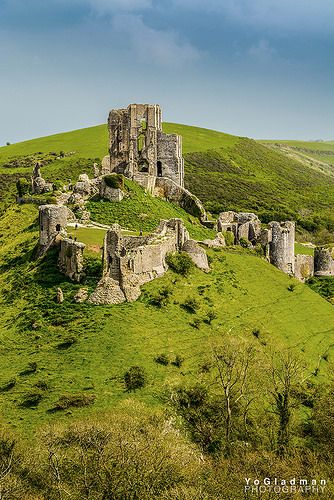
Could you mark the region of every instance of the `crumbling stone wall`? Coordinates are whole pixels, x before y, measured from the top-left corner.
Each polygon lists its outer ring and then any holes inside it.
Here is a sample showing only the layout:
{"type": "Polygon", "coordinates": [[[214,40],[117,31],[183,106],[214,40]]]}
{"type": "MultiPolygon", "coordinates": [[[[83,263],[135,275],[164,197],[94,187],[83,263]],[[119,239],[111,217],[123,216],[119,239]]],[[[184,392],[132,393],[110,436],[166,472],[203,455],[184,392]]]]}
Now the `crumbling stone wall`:
{"type": "Polygon", "coordinates": [[[294,275],[298,280],[303,282],[314,275],[314,259],[313,255],[306,255],[298,254],[295,256],[295,260],[294,275]]]}
{"type": "Polygon", "coordinates": [[[31,180],[31,184],[32,194],[41,194],[47,192],[49,192],[53,190],[53,184],[47,182],[42,178],[40,170],[40,164],[41,163],[37,162],[33,170],[33,174],[31,180]]]}
{"type": "Polygon", "coordinates": [[[80,282],[83,276],[84,263],[83,252],[85,247],[84,243],[75,241],[75,240],[68,238],[63,238],[60,242],[60,249],[58,262],[60,270],[73,281],[80,282]]]}
{"type": "Polygon", "coordinates": [[[294,255],[295,233],[295,223],[290,221],[280,223],[275,221],[274,222],[270,222],[268,226],[271,231],[271,240],[269,244],[270,252],[269,257],[271,263],[284,272],[291,275],[294,275],[294,268],[295,260],[294,255]]]}
{"type": "Polygon", "coordinates": [[[238,213],[230,211],[220,213],[217,223],[217,227],[218,231],[223,232],[230,231],[234,236],[234,240],[237,245],[242,238],[248,240],[255,245],[258,241],[261,233],[261,223],[257,216],[253,213],[238,213]]]}
{"type": "Polygon", "coordinates": [[[68,207],[61,205],[41,205],[39,208],[39,238],[40,254],[44,253],[48,248],[54,244],[61,235],[66,236],[66,227],[69,222],[75,220],[75,217],[73,213],[68,207]]]}
{"type": "Polygon", "coordinates": [[[155,232],[147,236],[123,236],[119,224],[113,224],[105,237],[103,257],[103,277],[89,300],[93,303],[119,303],[125,301],[135,301],[140,295],[140,286],[149,281],[164,274],[168,267],[165,260],[167,254],[182,250],[187,251],[197,265],[203,269],[208,270],[208,265],[205,251],[198,246],[196,242],[192,242],[188,247],[186,246],[189,241],[189,235],[181,219],[162,220],[155,232]]]}
{"type": "Polygon", "coordinates": [[[183,187],[184,167],[184,161],[182,157],[182,138],[174,134],[169,135],[162,133],[161,112],[159,105],[137,104],[130,104],[127,109],[112,110],[109,115],[108,123],[110,143],[109,142],[110,161],[104,160],[102,167],[105,174],[109,165],[110,170],[124,175],[142,185],[152,193],[154,190],[156,177],[167,177],[183,187]]]}
{"type": "Polygon", "coordinates": [[[177,204],[182,207],[185,211],[198,218],[202,221],[206,221],[206,212],[200,200],[194,195],[187,190],[176,183],[170,179],[161,177],[155,180],[155,185],[154,194],[171,202],[177,204]]]}

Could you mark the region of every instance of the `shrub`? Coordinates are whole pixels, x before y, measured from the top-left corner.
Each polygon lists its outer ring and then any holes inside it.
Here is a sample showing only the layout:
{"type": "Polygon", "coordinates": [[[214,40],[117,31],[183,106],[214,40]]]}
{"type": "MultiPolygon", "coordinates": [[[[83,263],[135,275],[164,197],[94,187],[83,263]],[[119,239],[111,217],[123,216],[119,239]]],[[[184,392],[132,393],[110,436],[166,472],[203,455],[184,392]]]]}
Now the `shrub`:
{"type": "Polygon", "coordinates": [[[167,355],[163,353],[161,354],[160,354],[155,358],[155,362],[162,365],[167,366],[169,364],[169,360],[167,355]]]}
{"type": "Polygon", "coordinates": [[[199,318],[195,318],[192,322],[189,323],[191,327],[198,329],[200,328],[201,320],[199,318]]]}
{"type": "Polygon", "coordinates": [[[179,355],[176,355],[174,360],[170,363],[173,365],[179,368],[180,368],[184,361],[184,358],[179,355]]]}
{"type": "Polygon", "coordinates": [[[87,256],[88,255],[84,256],[84,268],[86,276],[91,277],[96,277],[98,278],[102,276],[102,265],[101,258],[99,257],[87,256]]]}
{"type": "Polygon", "coordinates": [[[16,378],[12,378],[7,382],[0,386],[0,393],[2,392],[6,392],[12,389],[16,384],[16,378]]]}
{"type": "Polygon", "coordinates": [[[257,243],[255,246],[255,251],[256,255],[260,256],[258,257],[263,257],[264,255],[264,250],[262,245],[260,244],[262,243],[257,243]]]}
{"type": "Polygon", "coordinates": [[[74,336],[73,335],[66,338],[60,343],[58,344],[57,348],[60,349],[67,349],[73,345],[78,342],[78,339],[74,336]]]}
{"type": "Polygon", "coordinates": [[[25,196],[29,192],[30,184],[26,178],[21,178],[17,181],[16,185],[18,193],[18,196],[21,197],[25,196]]]}
{"type": "Polygon", "coordinates": [[[121,174],[109,174],[111,175],[107,175],[103,178],[106,185],[111,188],[116,189],[124,189],[124,176],[121,174]]]}
{"type": "Polygon", "coordinates": [[[26,408],[35,407],[40,403],[43,397],[43,394],[41,390],[37,389],[27,393],[23,396],[21,403],[21,406],[26,408]]]}
{"type": "Polygon", "coordinates": [[[205,319],[204,320],[205,323],[210,324],[215,319],[217,319],[217,315],[215,311],[213,310],[209,310],[205,319]]]}
{"type": "Polygon", "coordinates": [[[194,313],[200,308],[200,303],[195,299],[197,298],[189,297],[188,297],[182,305],[181,303],[181,307],[185,309],[188,312],[193,314],[194,313]]]}
{"type": "Polygon", "coordinates": [[[288,291],[289,291],[293,292],[295,290],[296,286],[296,284],[291,284],[287,287],[288,291]]]}
{"type": "Polygon", "coordinates": [[[253,329],[252,333],[255,338],[256,336],[257,340],[260,336],[260,329],[256,328],[254,329],[253,329]]]}
{"type": "Polygon", "coordinates": [[[75,393],[73,394],[65,394],[60,397],[54,409],[55,410],[63,410],[67,409],[71,407],[81,407],[88,406],[94,403],[96,396],[94,395],[88,395],[84,393],[75,393]]]}
{"type": "Polygon", "coordinates": [[[162,289],[158,290],[155,294],[151,294],[149,298],[149,303],[152,305],[160,308],[166,306],[169,302],[169,298],[172,293],[171,289],[167,287],[163,287],[162,289]]]}
{"type": "Polygon", "coordinates": [[[241,237],[239,240],[239,243],[241,247],[245,248],[249,248],[251,244],[250,245],[250,241],[246,238],[241,237]]]}
{"type": "Polygon", "coordinates": [[[123,378],[126,388],[127,391],[134,391],[137,389],[144,387],[146,384],[146,374],[143,368],[139,366],[133,366],[129,368],[129,370],[125,372],[123,378]]]}
{"type": "Polygon", "coordinates": [[[171,269],[175,272],[184,276],[188,275],[194,266],[193,262],[188,254],[184,252],[179,252],[181,253],[174,254],[170,254],[166,256],[166,262],[171,269]]]}
{"type": "Polygon", "coordinates": [[[22,375],[28,375],[36,372],[37,368],[37,363],[35,362],[30,362],[25,370],[20,373],[22,375]]]}
{"type": "Polygon", "coordinates": [[[64,186],[64,183],[62,182],[63,181],[57,180],[53,182],[53,191],[59,191],[61,192],[64,186]]]}
{"type": "Polygon", "coordinates": [[[235,237],[232,231],[223,231],[222,233],[224,237],[226,245],[226,246],[230,246],[234,245],[235,241],[235,237]]]}

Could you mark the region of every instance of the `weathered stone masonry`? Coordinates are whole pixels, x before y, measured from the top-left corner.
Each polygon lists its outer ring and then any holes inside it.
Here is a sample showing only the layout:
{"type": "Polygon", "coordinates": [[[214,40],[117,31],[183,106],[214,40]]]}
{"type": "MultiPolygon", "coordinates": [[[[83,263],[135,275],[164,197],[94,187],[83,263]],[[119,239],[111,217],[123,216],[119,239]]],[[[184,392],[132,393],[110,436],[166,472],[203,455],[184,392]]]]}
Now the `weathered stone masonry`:
{"type": "Polygon", "coordinates": [[[206,214],[203,206],[199,199],[184,188],[184,161],[182,155],[182,137],[175,134],[166,134],[162,132],[161,110],[158,105],[140,104],[130,104],[127,109],[117,109],[110,112],[108,121],[109,135],[109,156],[104,158],[102,164],[102,174],[119,173],[141,185],[153,195],[162,197],[170,201],[178,204],[188,212],[204,221],[206,220],[206,214]]]}
{"type": "Polygon", "coordinates": [[[113,224],[105,237],[103,257],[103,277],[89,300],[94,303],[119,303],[125,301],[135,301],[140,295],[140,286],[149,281],[164,274],[167,269],[166,255],[182,250],[187,251],[195,264],[205,270],[209,269],[206,253],[197,243],[190,239],[181,219],[162,220],[155,232],[148,236],[123,236],[119,224],[113,224]]]}

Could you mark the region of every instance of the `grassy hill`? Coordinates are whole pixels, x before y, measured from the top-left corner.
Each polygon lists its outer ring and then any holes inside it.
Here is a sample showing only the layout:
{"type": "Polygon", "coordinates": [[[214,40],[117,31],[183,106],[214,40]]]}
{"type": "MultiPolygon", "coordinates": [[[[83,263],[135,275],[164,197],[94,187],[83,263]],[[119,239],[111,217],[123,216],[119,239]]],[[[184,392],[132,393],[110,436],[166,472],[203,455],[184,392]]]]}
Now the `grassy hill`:
{"type": "MultiPolygon", "coordinates": [[[[291,348],[303,358],[307,372],[316,380],[325,375],[330,364],[334,339],[334,318],[332,306],[309,288],[292,280],[249,251],[234,248],[209,252],[212,270],[207,274],[194,269],[188,277],[182,277],[170,271],[163,277],[147,285],[139,302],[117,306],[96,306],[74,303],[73,298],[79,286],[72,283],[57,271],[55,251],[37,261],[33,258],[37,237],[37,207],[33,205],[17,206],[14,201],[16,180],[21,177],[30,178],[32,165],[38,158],[44,162],[43,175],[47,180],[75,180],[82,171],[91,174],[94,161],[98,161],[107,153],[107,131],[104,125],[16,144],[0,148],[0,186],[2,201],[2,216],[0,222],[0,326],[1,346],[0,405],[2,420],[29,432],[43,422],[85,415],[108,409],[129,396],[124,390],[122,378],[125,369],[132,365],[142,365],[148,373],[149,385],[134,396],[149,405],[160,405],[159,396],[167,386],[197,380],[214,343],[236,339],[251,344],[265,361],[278,346],[291,348]],[[94,405],[65,411],[56,411],[58,399],[66,393],[79,395],[94,405]],[[184,359],[182,366],[162,366],[153,360],[163,353],[172,361],[178,356],[184,359]],[[154,306],[156,296],[168,289],[168,305],[161,308],[154,306]],[[61,305],[55,301],[58,285],[63,289],[65,299],[61,305]],[[193,313],[186,309],[187,298],[196,306],[193,313]],[[29,406],[29,397],[38,396],[38,404],[29,406]]],[[[164,124],[165,132],[182,134],[186,165],[186,184],[214,213],[223,209],[254,210],[266,221],[273,218],[297,217],[312,230],[330,225],[334,178],[327,172],[321,172],[283,153],[249,139],[184,125],[164,124]]],[[[120,203],[92,201],[88,205],[94,220],[108,224],[116,221],[129,230],[151,231],[161,218],[182,217],[193,238],[202,239],[213,234],[178,207],[151,196],[133,182],[125,181],[129,196],[120,203]]],[[[80,234],[87,244],[87,255],[98,254],[104,231],[88,232],[80,234]]],[[[86,286],[92,291],[98,278],[87,277],[86,286]]],[[[298,252],[313,252],[299,245],[298,252]]]]}
{"type": "MultiPolygon", "coordinates": [[[[305,285],[296,282],[250,252],[240,249],[209,252],[212,269],[208,274],[194,268],[189,276],[182,277],[169,270],[165,276],[146,285],[141,299],[134,303],[115,306],[97,306],[73,303],[73,297],[79,286],[69,281],[56,270],[57,254],[52,252],[37,261],[32,257],[37,238],[37,208],[33,205],[13,206],[9,209],[0,221],[1,246],[0,251],[1,272],[0,277],[0,336],[1,344],[0,409],[2,421],[29,433],[44,422],[66,420],[107,410],[130,396],[125,392],[122,377],[126,369],[133,365],[144,366],[148,376],[148,386],[131,396],[151,406],[160,406],[160,395],[169,387],[182,383],[191,383],[201,378],[201,367],[206,363],[213,343],[244,342],[254,347],[259,358],[268,359],[272,351],[282,347],[288,347],[301,356],[307,372],[314,381],[325,376],[332,360],[334,341],[334,316],[332,306],[305,285]],[[79,395],[84,401],[90,402],[89,396],[96,399],[93,406],[56,411],[59,398],[65,394],[79,395]],[[184,360],[181,367],[157,364],[154,359],[164,353],[171,362],[178,356],[184,360]],[[153,298],[167,288],[170,299],[165,307],[156,307],[153,298]],[[55,298],[59,285],[63,289],[65,301],[57,305],[55,298]],[[195,306],[192,312],[185,306],[190,298],[195,306]],[[37,405],[28,403],[37,395],[39,400],[37,405]]],[[[92,290],[97,280],[89,277],[85,286],[92,290]]],[[[163,214],[164,202],[160,201],[163,214]]]]}
{"type": "MultiPolygon", "coordinates": [[[[334,200],[334,178],[333,171],[334,145],[330,143],[309,143],[293,141],[256,141],[196,127],[165,123],[164,130],[168,133],[177,133],[182,135],[185,161],[185,185],[203,201],[209,211],[215,214],[223,210],[250,211],[256,212],[264,222],[275,219],[293,219],[297,221],[302,240],[306,238],[322,243],[333,238],[331,234],[334,228],[334,217],[332,211],[334,200]]],[[[20,177],[30,178],[32,164],[37,159],[44,161],[43,174],[47,180],[75,180],[82,170],[92,175],[92,165],[107,153],[107,131],[104,125],[10,145],[0,148],[0,171],[1,175],[0,194],[0,209],[8,205],[14,198],[16,180],[20,177]],[[69,157],[59,158],[59,152],[72,153],[69,157]]]]}

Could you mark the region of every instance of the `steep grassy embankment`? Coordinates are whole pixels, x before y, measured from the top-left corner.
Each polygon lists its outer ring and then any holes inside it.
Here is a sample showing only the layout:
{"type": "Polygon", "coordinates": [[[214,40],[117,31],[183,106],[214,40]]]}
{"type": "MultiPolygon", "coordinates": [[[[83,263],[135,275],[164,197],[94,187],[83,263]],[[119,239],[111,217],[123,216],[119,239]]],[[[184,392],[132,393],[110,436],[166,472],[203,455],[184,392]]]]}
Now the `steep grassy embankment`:
{"type": "MultiPolygon", "coordinates": [[[[2,420],[28,433],[44,422],[62,419],[68,420],[108,409],[130,396],[124,390],[122,379],[123,372],[132,365],[144,366],[148,376],[148,385],[133,396],[149,405],[160,405],[159,396],[166,387],[181,383],[191,383],[201,379],[201,366],[205,363],[214,343],[225,343],[232,339],[253,345],[259,357],[268,357],[272,350],[288,346],[301,356],[309,373],[315,373],[310,380],[318,380],[331,364],[334,342],[334,316],[332,306],[307,287],[294,281],[258,257],[240,249],[209,252],[212,270],[208,274],[194,268],[188,277],[181,277],[170,270],[165,276],[146,285],[141,299],[134,303],[115,306],[97,306],[73,303],[73,297],[79,286],[72,283],[59,273],[56,266],[57,254],[52,252],[42,259],[34,261],[33,252],[37,239],[37,208],[31,205],[19,206],[13,205],[1,219],[0,274],[0,335],[1,345],[0,408],[2,420]],[[96,397],[94,405],[65,411],[55,410],[60,396],[67,393],[80,395],[81,400],[91,396],[96,397]],[[172,362],[177,355],[185,360],[180,368],[171,364],[162,367],[153,360],[163,352],[172,362]],[[168,305],[160,308],[152,304],[151,297],[157,297],[162,290],[168,290],[168,305]],[[63,289],[65,301],[58,305],[55,300],[58,285],[63,289]],[[183,306],[188,299],[195,299],[193,314],[183,306]],[[37,394],[38,404],[28,403],[37,394]]],[[[96,280],[90,277],[85,285],[91,290],[96,280]]],[[[164,205],[160,200],[162,214],[164,205]]]]}

